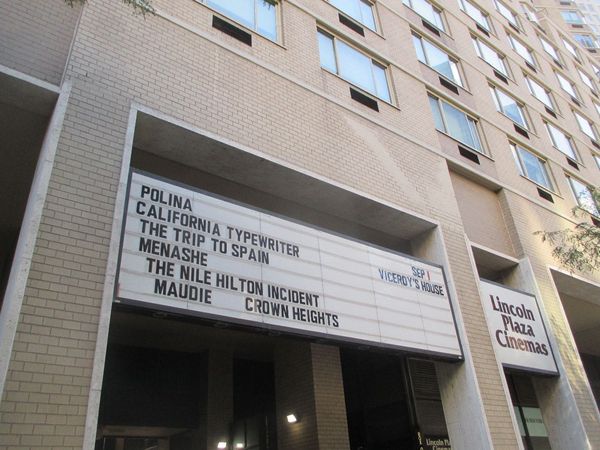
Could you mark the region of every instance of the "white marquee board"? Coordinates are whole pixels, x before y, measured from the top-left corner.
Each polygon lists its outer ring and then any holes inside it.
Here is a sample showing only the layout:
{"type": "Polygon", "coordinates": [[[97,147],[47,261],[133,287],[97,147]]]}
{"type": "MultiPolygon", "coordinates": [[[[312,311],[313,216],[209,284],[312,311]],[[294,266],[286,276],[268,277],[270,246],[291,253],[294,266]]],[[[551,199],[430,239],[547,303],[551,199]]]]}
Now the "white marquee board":
{"type": "Polygon", "coordinates": [[[535,296],[504,287],[484,280],[480,280],[480,286],[486,319],[495,352],[500,362],[507,367],[517,368],[529,371],[553,374],[559,374],[545,326],[535,296]]]}
{"type": "Polygon", "coordinates": [[[326,232],[136,172],[132,172],[120,257],[116,301],[141,303],[161,309],[175,309],[180,313],[340,340],[356,340],[377,345],[409,349],[461,360],[462,354],[442,268],[326,232]]]}

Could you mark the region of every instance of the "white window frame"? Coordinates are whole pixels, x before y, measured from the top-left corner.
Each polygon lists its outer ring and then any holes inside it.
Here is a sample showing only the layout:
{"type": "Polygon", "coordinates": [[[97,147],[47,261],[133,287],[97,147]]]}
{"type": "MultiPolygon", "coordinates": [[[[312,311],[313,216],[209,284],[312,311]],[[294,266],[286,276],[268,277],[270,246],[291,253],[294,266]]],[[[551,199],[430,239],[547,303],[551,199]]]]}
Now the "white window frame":
{"type": "Polygon", "coordinates": [[[596,154],[593,154],[593,158],[594,158],[598,168],[600,169],[600,155],[596,154]]]}
{"type": "Polygon", "coordinates": [[[534,67],[537,67],[536,61],[532,49],[511,34],[508,34],[509,42],[514,51],[522,58],[527,62],[534,67]],[[528,56],[524,56],[524,52],[526,55],[528,56]]]}
{"type": "Polygon", "coordinates": [[[491,23],[489,16],[485,11],[475,4],[469,0],[458,0],[460,9],[484,29],[489,32],[492,32],[491,23]],[[476,12],[480,13],[478,16],[476,12]]]}
{"type": "Polygon", "coordinates": [[[555,111],[555,102],[552,95],[551,90],[542,85],[534,79],[528,75],[525,75],[525,78],[528,89],[532,96],[534,97],[542,103],[548,108],[553,111],[555,111]],[[547,98],[540,98],[537,91],[542,90],[547,98]]]}
{"type": "Polygon", "coordinates": [[[598,45],[597,41],[593,35],[589,34],[573,33],[573,37],[579,44],[585,48],[590,49],[597,49],[598,45]],[[586,38],[590,40],[592,45],[590,46],[585,44],[586,38]],[[578,36],[582,38],[584,38],[580,40],[575,36],[578,36]]]}
{"type": "Polygon", "coordinates": [[[570,159],[571,159],[577,162],[581,162],[572,137],[553,124],[549,122],[545,122],[546,128],[547,131],[553,146],[555,148],[570,159]],[[568,144],[568,149],[563,148],[563,147],[557,140],[557,136],[563,138],[568,144]]]}
{"type": "Polygon", "coordinates": [[[444,129],[442,130],[436,127],[437,130],[445,134],[469,148],[477,152],[485,155],[485,151],[484,149],[482,135],[480,130],[479,121],[461,109],[433,94],[429,93],[428,96],[430,103],[432,99],[436,101],[439,114],[444,129]],[[477,143],[479,146],[474,146],[459,139],[448,127],[448,121],[446,117],[442,103],[464,115],[469,125],[469,133],[473,142],[477,143]]]}
{"type": "Polygon", "coordinates": [[[600,210],[599,212],[600,205],[595,204],[588,184],[570,175],[567,175],[568,182],[572,193],[576,203],[580,208],[597,217],[600,217],[600,210]],[[586,198],[581,199],[582,195],[579,193],[577,188],[584,188],[580,190],[585,190],[586,194],[584,194],[586,198]]]}
{"type": "Polygon", "coordinates": [[[403,0],[403,4],[410,8],[424,20],[440,31],[446,32],[446,28],[443,15],[443,10],[429,1],[427,0],[403,0]],[[418,12],[419,8],[414,6],[415,2],[419,2],[423,5],[426,5],[431,8],[432,14],[434,18],[437,16],[439,24],[434,21],[418,12]]]}
{"type": "Polygon", "coordinates": [[[591,139],[598,142],[598,133],[593,122],[588,119],[576,111],[573,111],[577,122],[581,131],[591,139]],[[587,127],[583,126],[587,123],[587,127]],[[585,128],[590,128],[588,129],[585,128]]]}
{"type": "Polygon", "coordinates": [[[563,37],[561,37],[561,39],[565,48],[575,59],[579,61],[580,57],[578,52],[576,48],[568,41],[563,37]]]}
{"type": "Polygon", "coordinates": [[[472,40],[477,54],[479,58],[480,58],[493,68],[504,76],[509,77],[509,72],[506,57],[495,49],[479,38],[472,35],[472,40]],[[491,52],[495,54],[501,66],[502,67],[497,67],[494,62],[488,61],[485,56],[485,51],[482,50],[482,46],[486,48],[491,52]]]}
{"type": "Polygon", "coordinates": [[[554,185],[547,161],[535,153],[515,143],[511,142],[510,144],[511,150],[519,171],[521,175],[530,181],[548,191],[554,192],[554,185]],[[533,175],[529,173],[528,166],[525,162],[523,152],[530,156],[534,157],[538,164],[538,168],[542,172],[544,180],[539,181],[533,178],[533,175]]]}
{"type": "Polygon", "coordinates": [[[534,10],[529,5],[525,3],[521,3],[521,6],[524,14],[527,18],[528,20],[537,24],[539,23],[539,20],[534,10]]]}
{"type": "Polygon", "coordinates": [[[497,111],[501,113],[508,118],[513,122],[522,128],[526,130],[530,130],[528,123],[527,115],[524,104],[516,99],[512,96],[503,90],[494,85],[490,85],[490,89],[497,111]],[[503,97],[512,100],[516,106],[518,111],[521,118],[522,123],[516,120],[508,114],[505,110],[505,106],[502,100],[503,97]]]}
{"type": "Polygon", "coordinates": [[[584,72],[580,69],[577,69],[577,70],[582,81],[585,85],[589,87],[592,91],[596,92],[597,90],[591,78],[584,72]]]}
{"type": "Polygon", "coordinates": [[[520,23],[518,19],[518,15],[510,8],[500,0],[494,0],[494,4],[498,12],[514,26],[521,30],[522,28],[520,23]]]}
{"type": "Polygon", "coordinates": [[[373,31],[377,32],[377,21],[375,9],[375,4],[370,1],[366,0],[343,0],[343,4],[348,4],[352,2],[358,5],[362,4],[366,5],[370,8],[373,25],[372,28],[367,22],[364,18],[362,8],[359,7],[360,17],[356,17],[349,9],[344,10],[343,8],[333,3],[333,0],[327,0],[332,6],[340,11],[345,15],[369,29],[373,31]]]}
{"type": "Polygon", "coordinates": [[[441,76],[447,79],[457,85],[463,87],[463,83],[460,68],[460,63],[458,59],[450,55],[443,49],[436,45],[431,41],[416,33],[413,33],[413,42],[416,46],[415,39],[419,41],[420,48],[425,60],[421,60],[419,51],[416,48],[417,53],[417,57],[419,61],[425,64],[441,76]],[[453,78],[448,77],[447,75],[439,71],[433,66],[430,63],[429,49],[428,49],[427,45],[433,47],[446,56],[448,60],[453,78]]]}
{"type": "Polygon", "coordinates": [[[571,97],[579,101],[580,98],[574,83],[560,73],[559,72],[555,72],[557,79],[562,90],[568,94],[571,97]]]}
{"type": "Polygon", "coordinates": [[[263,0],[252,0],[254,5],[254,21],[253,25],[246,23],[231,15],[231,13],[223,9],[217,4],[211,4],[211,0],[197,0],[204,5],[253,32],[258,34],[263,37],[272,41],[277,42],[280,34],[279,23],[280,20],[279,15],[279,5],[271,5],[276,10],[274,11],[275,17],[275,36],[271,36],[260,32],[257,25],[258,11],[258,5],[263,3],[263,0]]]}
{"type": "Polygon", "coordinates": [[[582,16],[575,10],[560,10],[560,12],[561,16],[566,23],[571,24],[581,25],[585,24],[585,22],[582,16]],[[568,18],[565,17],[565,15],[574,16],[572,15],[576,16],[577,20],[572,20],[568,18]]]}
{"type": "Polygon", "coordinates": [[[558,49],[552,44],[542,37],[540,36],[539,38],[542,46],[545,52],[549,55],[556,61],[560,63],[561,61],[560,55],[558,49]]]}
{"type": "MultiPolygon", "coordinates": [[[[392,95],[390,83],[389,70],[388,65],[381,63],[371,56],[359,50],[355,47],[344,40],[339,38],[335,35],[319,28],[317,30],[317,37],[319,41],[319,35],[320,35],[331,40],[332,42],[335,67],[335,72],[328,67],[324,67],[322,59],[320,62],[323,69],[333,73],[343,79],[350,84],[371,95],[378,99],[387,103],[392,104],[392,95]],[[371,75],[375,91],[374,92],[365,87],[360,85],[345,77],[340,72],[340,65],[338,43],[340,43],[359,53],[371,61],[371,75]],[[378,84],[377,81],[377,77],[373,69],[374,65],[382,69],[385,76],[385,82],[386,96],[381,97],[377,91],[378,84]]],[[[319,46],[319,56],[321,57],[322,50],[319,46]]]]}

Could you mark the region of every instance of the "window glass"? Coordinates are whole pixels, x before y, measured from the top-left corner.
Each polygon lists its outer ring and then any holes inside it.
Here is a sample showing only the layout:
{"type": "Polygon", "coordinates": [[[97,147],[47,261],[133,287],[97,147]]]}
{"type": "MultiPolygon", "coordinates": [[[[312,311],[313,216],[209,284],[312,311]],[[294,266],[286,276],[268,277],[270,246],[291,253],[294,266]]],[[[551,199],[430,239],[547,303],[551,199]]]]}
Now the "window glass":
{"type": "Polygon", "coordinates": [[[593,155],[595,160],[598,167],[599,169],[600,167],[600,156],[598,155],[593,155]]]}
{"type": "Polygon", "coordinates": [[[329,0],[331,4],[354,19],[372,30],[375,30],[375,23],[372,5],[368,2],[363,0],[329,0]]]}
{"type": "Polygon", "coordinates": [[[468,0],[459,0],[459,4],[461,9],[468,15],[477,23],[487,31],[491,31],[488,16],[479,8],[468,0]]]}
{"type": "Polygon", "coordinates": [[[597,216],[599,215],[598,205],[594,201],[592,194],[589,188],[585,184],[574,178],[568,177],[569,182],[578,205],[585,210],[594,215],[597,216]]]}
{"type": "Polygon", "coordinates": [[[599,115],[600,115],[600,105],[594,102],[594,105],[596,110],[599,115]]]}
{"type": "Polygon", "coordinates": [[[523,109],[516,100],[501,90],[494,87],[490,87],[498,111],[503,113],[516,123],[524,128],[528,128],[523,109]]]}
{"type": "Polygon", "coordinates": [[[550,56],[557,61],[560,61],[560,59],[557,51],[554,46],[544,39],[540,38],[541,43],[543,48],[550,56]]]}
{"type": "Polygon", "coordinates": [[[583,20],[576,11],[572,10],[568,10],[568,11],[563,10],[562,9],[561,14],[565,22],[572,24],[584,24],[583,20]]]}
{"type": "Polygon", "coordinates": [[[583,47],[590,48],[597,48],[597,44],[595,40],[592,36],[588,35],[574,34],[573,36],[583,47]]]}
{"type": "Polygon", "coordinates": [[[571,138],[564,133],[559,129],[550,123],[546,123],[547,129],[554,146],[560,151],[567,156],[574,160],[578,160],[571,138]]]}
{"type": "Polygon", "coordinates": [[[498,0],[494,0],[497,9],[503,17],[504,17],[512,24],[516,27],[519,27],[519,23],[517,19],[516,14],[511,10],[503,3],[498,0]]]}
{"type": "Polygon", "coordinates": [[[476,52],[480,58],[481,58],[493,67],[499,72],[508,77],[508,72],[506,66],[504,57],[498,53],[481,40],[473,38],[473,42],[475,47],[476,52]]]}
{"type": "Polygon", "coordinates": [[[578,96],[576,92],[573,84],[559,73],[556,73],[557,78],[562,89],[565,91],[574,98],[578,100],[578,96]]]}
{"type": "Polygon", "coordinates": [[[574,114],[581,130],[584,133],[589,137],[594,140],[596,140],[596,134],[594,130],[593,126],[590,121],[576,112],[574,112],[574,114]]]}
{"type": "Polygon", "coordinates": [[[387,72],[385,67],[375,62],[368,56],[362,53],[340,40],[320,30],[319,29],[318,34],[319,47],[321,62],[321,67],[336,73],[351,83],[357,86],[387,102],[391,102],[387,78],[387,72]]]}
{"type": "Polygon", "coordinates": [[[574,58],[579,59],[579,57],[576,48],[567,41],[564,39],[562,39],[563,43],[563,44],[567,50],[574,58]]]}
{"type": "Polygon", "coordinates": [[[529,63],[534,66],[536,65],[535,62],[532,51],[517,39],[510,35],[509,36],[509,40],[512,47],[517,53],[529,63]]]}
{"type": "Polygon", "coordinates": [[[275,40],[277,35],[276,7],[262,0],[204,0],[208,6],[209,6],[247,27],[254,30],[270,39],[275,40]]]}
{"type": "Polygon", "coordinates": [[[455,139],[482,153],[483,151],[477,129],[476,121],[460,110],[451,105],[430,95],[430,103],[434,117],[435,124],[437,129],[448,134],[455,139]]]}
{"type": "Polygon", "coordinates": [[[529,20],[533,22],[538,23],[538,19],[537,16],[533,10],[529,5],[523,3],[521,4],[523,12],[528,19],[529,20]]]}
{"type": "Polygon", "coordinates": [[[428,41],[418,36],[413,35],[413,40],[419,60],[426,64],[439,73],[457,84],[462,86],[460,75],[458,70],[457,61],[452,58],[443,51],[428,41]]]}
{"type": "Polygon", "coordinates": [[[517,145],[511,144],[512,151],[518,166],[521,174],[539,185],[544,187],[547,189],[552,190],[552,185],[546,169],[546,162],[531,152],[517,145]]]}
{"type": "Polygon", "coordinates": [[[319,31],[318,33],[318,37],[320,56],[321,66],[333,72],[337,73],[337,67],[335,57],[334,42],[333,38],[319,31]]]}
{"type": "Polygon", "coordinates": [[[546,106],[551,109],[555,109],[551,97],[550,92],[534,80],[526,76],[526,82],[530,92],[534,97],[542,102],[546,106]]]}
{"type": "Polygon", "coordinates": [[[403,0],[403,3],[413,9],[419,15],[437,28],[443,31],[445,30],[442,19],[441,15],[441,11],[426,0],[403,0]]]}
{"type": "Polygon", "coordinates": [[[586,74],[580,70],[578,68],[578,72],[584,84],[586,84],[591,90],[595,91],[596,89],[590,77],[586,74]]]}

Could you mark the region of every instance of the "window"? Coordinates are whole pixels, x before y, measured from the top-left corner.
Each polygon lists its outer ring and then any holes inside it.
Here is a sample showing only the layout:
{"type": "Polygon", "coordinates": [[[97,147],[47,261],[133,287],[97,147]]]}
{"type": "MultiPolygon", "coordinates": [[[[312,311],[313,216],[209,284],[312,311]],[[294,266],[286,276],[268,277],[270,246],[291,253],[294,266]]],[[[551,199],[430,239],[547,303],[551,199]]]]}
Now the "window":
{"type": "Polygon", "coordinates": [[[571,137],[566,134],[562,131],[550,123],[546,123],[546,127],[554,147],[573,160],[577,161],[578,160],[576,152],[571,137]]]}
{"type": "Polygon", "coordinates": [[[373,6],[370,2],[363,0],[328,0],[332,5],[368,28],[375,31],[376,29],[373,6]]]}
{"type": "Polygon", "coordinates": [[[318,29],[318,38],[320,54],[321,66],[330,71],[337,74],[341,77],[370,93],[387,102],[391,102],[386,71],[385,67],[342,41],[318,29]]]}
{"type": "Polygon", "coordinates": [[[593,156],[599,169],[600,169],[600,155],[598,155],[594,154],[593,156]]]}
{"type": "Polygon", "coordinates": [[[513,36],[509,34],[509,40],[512,47],[520,56],[532,66],[536,66],[535,61],[532,50],[526,46],[520,41],[513,36]]]}
{"type": "Polygon", "coordinates": [[[562,10],[561,13],[562,16],[565,21],[566,22],[570,24],[583,24],[584,22],[583,20],[575,10],[562,10]]]}
{"type": "Polygon", "coordinates": [[[459,73],[457,60],[453,58],[433,44],[419,36],[413,34],[413,41],[416,51],[418,60],[427,65],[440,74],[457,84],[462,86],[461,78],[459,73]]]}
{"type": "Polygon", "coordinates": [[[472,37],[476,52],[479,57],[485,61],[495,69],[502,74],[508,77],[508,72],[504,56],[500,54],[493,49],[485,43],[479,39],[472,37]]]}
{"type": "Polygon", "coordinates": [[[424,19],[431,24],[443,32],[445,30],[441,14],[441,10],[434,6],[426,0],[403,0],[403,3],[408,6],[412,9],[424,19]]]}
{"type": "Polygon", "coordinates": [[[203,0],[205,4],[247,27],[272,40],[277,40],[277,29],[276,6],[270,4],[262,0],[230,1],[232,0],[203,0]]]}
{"type": "Polygon", "coordinates": [[[567,176],[571,188],[577,203],[580,207],[588,212],[593,215],[599,216],[599,205],[596,204],[592,195],[591,190],[586,184],[572,177],[567,176]]]}
{"type": "Polygon", "coordinates": [[[589,76],[585,73],[582,71],[578,69],[578,73],[579,73],[581,79],[585,85],[589,87],[592,91],[596,91],[596,88],[593,82],[589,76]]]}
{"type": "Polygon", "coordinates": [[[599,116],[600,114],[600,104],[598,104],[594,102],[594,105],[596,110],[598,114],[599,116]]]}
{"type": "Polygon", "coordinates": [[[496,8],[500,14],[504,17],[515,27],[520,28],[520,25],[517,18],[517,15],[503,3],[498,0],[494,0],[496,8]]]}
{"type": "Polygon", "coordinates": [[[529,77],[525,77],[526,82],[529,90],[532,95],[537,99],[542,102],[545,106],[554,111],[554,103],[552,100],[551,94],[549,89],[547,89],[534,80],[529,77]]]}
{"type": "Polygon", "coordinates": [[[540,40],[543,48],[555,61],[560,62],[560,58],[558,52],[555,47],[546,40],[545,39],[540,37],[540,40]]]}
{"type": "Polygon", "coordinates": [[[521,5],[523,12],[529,21],[536,23],[538,23],[538,19],[537,16],[532,8],[528,5],[524,3],[521,4],[521,5]]]}
{"type": "Polygon", "coordinates": [[[511,143],[511,149],[518,168],[521,175],[541,186],[549,190],[553,189],[547,169],[546,161],[533,153],[520,146],[511,143]]]}
{"type": "Polygon", "coordinates": [[[574,115],[582,132],[595,141],[597,138],[597,134],[593,124],[586,118],[578,113],[574,111],[574,115]]]}
{"type": "Polygon", "coordinates": [[[563,40],[562,38],[563,44],[567,50],[575,59],[579,60],[579,56],[575,47],[563,38],[563,40]]]}
{"type": "Polygon", "coordinates": [[[477,128],[477,121],[462,111],[436,97],[429,95],[429,100],[434,118],[436,129],[447,134],[458,141],[483,154],[483,151],[477,128]]]}
{"type": "Polygon", "coordinates": [[[574,34],[573,36],[575,39],[577,41],[584,47],[593,49],[598,47],[596,40],[590,35],[574,34]]]}
{"type": "Polygon", "coordinates": [[[473,19],[478,24],[483,28],[489,32],[491,29],[489,19],[487,14],[482,10],[474,4],[468,0],[459,0],[460,9],[473,19]]]}
{"type": "Polygon", "coordinates": [[[557,78],[562,89],[575,99],[579,98],[573,83],[560,74],[556,73],[557,78]]]}
{"type": "Polygon", "coordinates": [[[490,88],[497,110],[507,116],[514,122],[527,130],[527,122],[525,118],[525,113],[522,105],[521,105],[512,97],[503,91],[491,85],[490,88]]]}
{"type": "Polygon", "coordinates": [[[600,67],[592,63],[591,62],[591,66],[594,71],[595,75],[598,77],[600,77],[600,67]]]}

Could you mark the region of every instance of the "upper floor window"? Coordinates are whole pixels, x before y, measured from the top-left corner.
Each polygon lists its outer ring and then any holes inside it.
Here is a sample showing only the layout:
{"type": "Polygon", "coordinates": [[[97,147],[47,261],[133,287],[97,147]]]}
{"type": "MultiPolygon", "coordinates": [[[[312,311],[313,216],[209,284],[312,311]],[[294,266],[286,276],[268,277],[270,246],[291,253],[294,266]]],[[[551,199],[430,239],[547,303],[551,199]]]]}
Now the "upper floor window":
{"type": "Polygon", "coordinates": [[[593,156],[595,160],[598,167],[599,169],[600,167],[600,155],[594,154],[593,156]]]}
{"type": "Polygon", "coordinates": [[[493,86],[490,86],[491,93],[496,106],[497,110],[505,115],[517,124],[526,129],[528,129],[524,108],[518,101],[503,91],[493,86]]]}
{"type": "Polygon", "coordinates": [[[481,9],[477,6],[468,0],[459,0],[459,4],[461,9],[474,20],[478,24],[487,31],[491,31],[490,23],[488,15],[481,9]]]}
{"type": "Polygon", "coordinates": [[[368,28],[374,31],[376,31],[375,18],[373,10],[373,5],[369,2],[365,0],[328,0],[331,4],[355,20],[364,25],[368,28]]]}
{"type": "Polygon", "coordinates": [[[556,75],[560,85],[562,89],[566,92],[573,98],[577,100],[579,99],[578,95],[575,88],[574,84],[559,73],[557,71],[556,75]]]}
{"type": "Polygon", "coordinates": [[[573,160],[577,161],[578,160],[574,145],[571,137],[558,128],[552,124],[547,122],[546,127],[554,147],[573,160]]]}
{"type": "Polygon", "coordinates": [[[458,141],[483,154],[483,150],[477,127],[477,121],[462,111],[446,102],[429,94],[429,100],[433,115],[436,129],[447,134],[458,141]]]}
{"type": "Polygon", "coordinates": [[[492,48],[484,42],[477,38],[473,37],[472,38],[475,48],[477,55],[485,61],[495,69],[503,75],[508,77],[508,72],[505,57],[492,48]]]}
{"type": "Polygon", "coordinates": [[[526,82],[529,90],[532,95],[537,99],[542,102],[545,106],[554,111],[554,103],[551,96],[550,90],[546,88],[541,85],[536,81],[529,77],[525,77],[526,82]]]}
{"type": "Polygon", "coordinates": [[[596,204],[590,188],[584,183],[570,176],[567,176],[570,186],[575,198],[577,203],[580,207],[588,212],[593,215],[598,216],[600,215],[599,212],[600,205],[596,204]]]}
{"type": "Polygon", "coordinates": [[[555,61],[560,62],[560,58],[557,49],[545,39],[540,37],[540,41],[545,52],[549,54],[555,61]]]}
{"type": "Polygon", "coordinates": [[[535,60],[533,55],[533,51],[519,40],[513,36],[509,34],[509,40],[512,47],[520,56],[532,66],[536,66],[535,60]]]}
{"type": "Polygon", "coordinates": [[[403,0],[403,3],[408,6],[412,9],[424,19],[431,24],[440,30],[445,31],[441,10],[433,5],[427,0],[403,0]]]}
{"type": "Polygon", "coordinates": [[[582,18],[578,13],[577,11],[573,10],[562,10],[561,13],[562,16],[565,21],[566,22],[570,24],[583,24],[584,22],[582,18]]]}
{"type": "Polygon", "coordinates": [[[563,44],[567,50],[575,59],[579,60],[579,55],[575,47],[569,42],[563,38],[562,40],[563,44]]]}
{"type": "Polygon", "coordinates": [[[511,143],[511,149],[521,175],[524,176],[537,184],[549,190],[553,189],[550,177],[548,173],[546,161],[540,157],[520,146],[511,143]]]}
{"type": "Polygon", "coordinates": [[[516,13],[506,6],[505,4],[498,0],[494,0],[494,3],[498,12],[510,22],[514,27],[520,28],[520,26],[516,13]]]}
{"type": "Polygon", "coordinates": [[[600,77],[600,67],[592,63],[591,62],[591,66],[594,71],[595,75],[599,77],[600,77]]]}
{"type": "Polygon", "coordinates": [[[574,111],[574,115],[582,132],[595,141],[597,140],[597,133],[593,124],[593,123],[583,116],[578,113],[574,111]]]}
{"type": "Polygon", "coordinates": [[[276,7],[263,0],[246,0],[242,1],[220,0],[202,0],[209,6],[243,25],[272,40],[277,40],[277,26],[276,7]]]}
{"type": "Polygon", "coordinates": [[[596,110],[598,114],[599,116],[600,114],[600,104],[599,104],[595,102],[593,102],[596,110]]]}
{"type": "Polygon", "coordinates": [[[463,86],[458,68],[458,61],[454,58],[451,57],[445,52],[427,40],[417,35],[413,35],[413,41],[419,61],[420,61],[429,66],[440,74],[452,81],[458,85],[463,86]]]}
{"type": "Polygon", "coordinates": [[[318,30],[318,37],[321,66],[379,98],[387,102],[391,102],[386,68],[375,60],[352,47],[343,41],[321,30],[318,30]]]}
{"type": "Polygon", "coordinates": [[[529,21],[533,22],[538,23],[538,18],[534,10],[528,5],[524,3],[521,3],[522,9],[525,15],[529,21]]]}
{"type": "Polygon", "coordinates": [[[593,48],[598,48],[598,45],[595,39],[590,35],[574,34],[573,36],[583,47],[590,48],[595,49],[593,48]]]}
{"type": "Polygon", "coordinates": [[[578,72],[579,74],[581,79],[585,85],[589,87],[592,91],[596,91],[596,88],[593,82],[589,76],[585,73],[579,69],[578,68],[578,72]]]}

